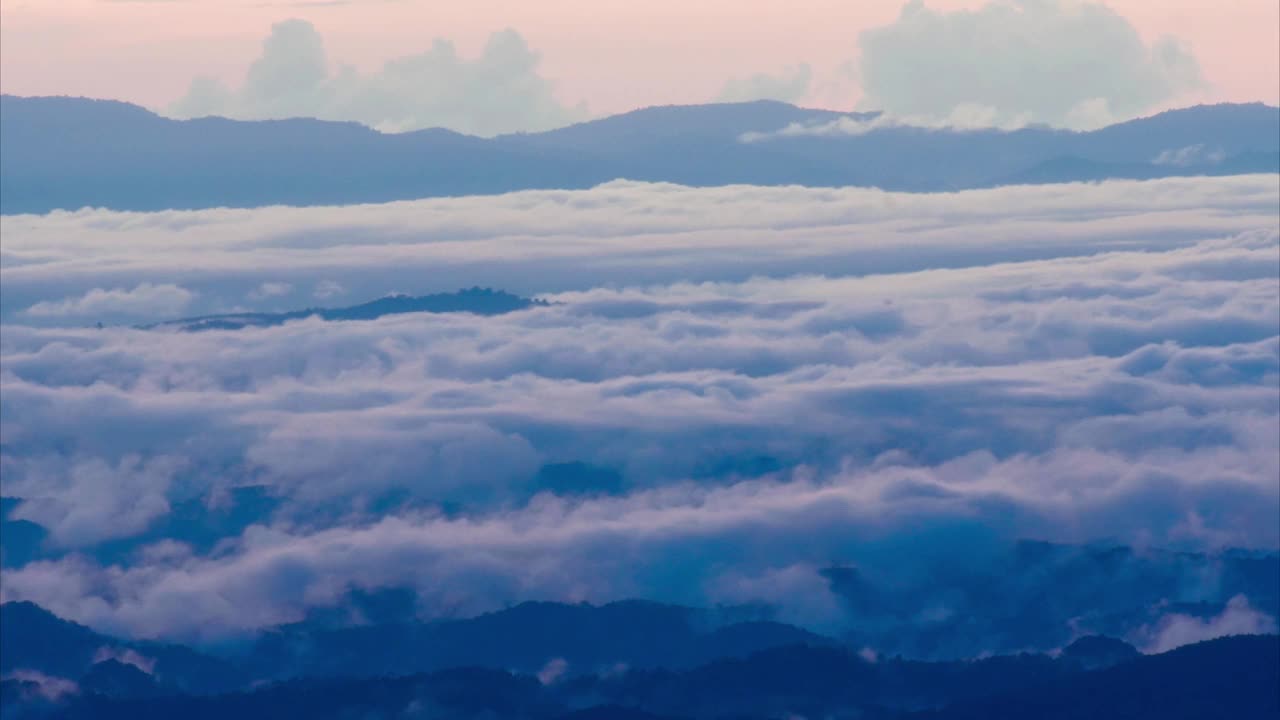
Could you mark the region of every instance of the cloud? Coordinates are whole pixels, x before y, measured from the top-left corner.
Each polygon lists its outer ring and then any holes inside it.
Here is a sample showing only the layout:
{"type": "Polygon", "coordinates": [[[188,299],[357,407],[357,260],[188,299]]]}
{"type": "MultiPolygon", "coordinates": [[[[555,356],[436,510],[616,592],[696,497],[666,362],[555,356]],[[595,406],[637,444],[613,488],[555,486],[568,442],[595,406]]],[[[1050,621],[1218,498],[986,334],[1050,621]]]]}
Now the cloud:
{"type": "Polygon", "coordinates": [[[79,685],[71,679],[47,675],[39,671],[26,669],[16,669],[4,676],[4,680],[13,680],[23,683],[33,684],[35,694],[47,701],[56,703],[69,696],[79,694],[79,685]]]}
{"type": "Polygon", "coordinates": [[[119,648],[108,646],[101,646],[95,652],[93,658],[94,664],[108,660],[113,660],[125,664],[132,665],[148,675],[153,674],[156,660],[150,657],[145,656],[131,648],[119,648]]]}
{"type": "Polygon", "coordinates": [[[1172,150],[1165,150],[1158,154],[1151,162],[1157,165],[1169,165],[1179,167],[1185,167],[1202,164],[1213,165],[1220,164],[1226,155],[1220,150],[1207,150],[1204,145],[1199,144],[1172,150]]]}
{"type": "MultiPolygon", "coordinates": [[[[478,284],[528,294],[585,290],[602,286],[740,281],[755,276],[884,274],[1126,250],[1165,250],[1202,239],[1273,227],[1277,179],[1273,175],[1215,179],[1176,178],[1158,181],[1005,188],[950,194],[916,195],[861,188],[818,189],[767,187],[696,188],[618,181],[587,191],[528,191],[495,197],[449,198],[336,208],[176,211],[147,214],[94,211],[0,217],[5,240],[4,266],[0,270],[0,319],[8,320],[24,308],[105,287],[176,283],[196,294],[185,313],[234,312],[263,282],[287,282],[299,288],[337,279],[353,302],[396,292],[442,292],[478,284]]],[[[22,322],[70,322],[57,316],[27,316],[22,322]]]]}
{"type": "Polygon", "coordinates": [[[289,283],[277,282],[264,282],[256,289],[250,292],[247,297],[251,300],[261,300],[269,298],[285,296],[292,292],[293,288],[289,283]]]}
{"type": "Polygon", "coordinates": [[[345,290],[340,283],[328,279],[324,279],[316,283],[313,292],[313,297],[320,299],[326,299],[336,297],[345,294],[345,290]]]}
{"type": "Polygon", "coordinates": [[[142,282],[132,289],[118,288],[108,290],[97,288],[91,289],[82,296],[53,301],[41,301],[26,309],[25,313],[30,316],[56,318],[115,317],[140,318],[168,317],[181,312],[193,300],[194,294],[184,288],[170,283],[156,284],[142,282]]]}
{"type": "Polygon", "coordinates": [[[240,88],[232,90],[209,78],[195,78],[186,96],[167,109],[173,117],[188,118],[215,115],[248,120],[304,117],[357,122],[389,133],[441,127],[469,134],[488,136],[512,132],[547,130],[587,118],[585,108],[564,106],[555,96],[551,83],[538,74],[539,57],[513,29],[492,34],[478,59],[460,58],[451,42],[438,38],[427,52],[391,60],[376,72],[364,74],[347,65],[332,70],[322,39],[310,22],[295,19],[276,23],[264,44],[262,54],[250,67],[240,88]]]}
{"type": "MultiPolygon", "coordinates": [[[[424,618],[476,613],[529,599],[600,602],[634,596],[696,605],[761,603],[786,620],[840,632],[850,628],[880,653],[902,649],[904,622],[936,628],[939,617],[984,606],[962,587],[924,596],[905,591],[871,615],[851,611],[849,568],[889,588],[912,588],[950,567],[1015,579],[1000,551],[1016,538],[1133,543],[1169,567],[1167,584],[1137,573],[1116,601],[1227,602],[1210,581],[1216,563],[1158,554],[1161,546],[1215,553],[1225,546],[1279,547],[1280,327],[1274,175],[1006,188],[922,196],[853,188],[701,188],[620,182],[581,192],[544,191],[339,208],[275,208],[142,214],[93,211],[2,219],[7,255],[30,260],[1,267],[0,413],[5,491],[24,499],[14,512],[51,530],[49,556],[4,572],[4,599],[30,599],[93,627],[137,636],[221,638],[304,617],[309,609],[340,603],[350,588],[413,587],[424,618]],[[337,277],[353,303],[388,293],[494,284],[547,298],[552,304],[496,317],[417,314],[341,324],[305,319],[270,328],[191,333],[58,326],[62,319],[12,311],[96,288],[173,281],[193,290],[190,313],[241,303],[266,282],[313,289],[337,277]],[[178,507],[211,507],[243,486],[257,486],[274,504],[210,542],[152,535],[178,507]],[[572,476],[548,482],[548,465],[572,476]]],[[[935,647],[972,650],[984,628],[976,622],[935,647]]],[[[1130,608],[1116,604],[1085,620],[1099,623],[1130,608]]]]}
{"type": "Polygon", "coordinates": [[[1201,642],[1232,635],[1272,634],[1277,631],[1277,620],[1251,607],[1246,597],[1238,596],[1231,599],[1224,610],[1216,616],[1203,618],[1181,613],[1170,613],[1162,617],[1154,627],[1146,630],[1153,636],[1142,650],[1148,653],[1162,653],[1184,645],[1201,642]]]}
{"type": "Polygon", "coordinates": [[[1148,46],[1128,21],[1101,3],[1060,0],[995,0],[975,10],[936,11],[920,0],[911,0],[892,24],[864,31],[859,36],[863,107],[902,117],[946,118],[962,107],[984,108],[995,126],[1035,122],[1086,130],[1142,113],[1205,85],[1197,62],[1191,51],[1174,38],[1164,36],[1148,46]]]}
{"type": "Polygon", "coordinates": [[[843,630],[847,619],[839,597],[821,573],[822,568],[814,565],[798,564],[782,567],[728,569],[706,579],[706,597],[715,604],[728,606],[758,604],[767,604],[781,609],[779,620],[837,633],[843,630]]]}
{"type": "Polygon", "coordinates": [[[568,663],[562,658],[553,658],[547,662],[541,670],[536,675],[540,683],[544,685],[549,685],[553,684],[562,677],[568,668],[568,663]]]}
{"type": "Polygon", "coordinates": [[[33,521],[49,530],[54,541],[65,546],[80,546],[118,537],[128,537],[146,529],[151,521],[169,512],[167,493],[176,472],[181,468],[182,460],[166,456],[154,456],[145,460],[133,453],[113,463],[99,458],[82,458],[47,455],[21,463],[21,470],[7,483],[6,492],[26,499],[12,514],[13,518],[33,521]]]}
{"type": "Polygon", "coordinates": [[[745,102],[759,100],[774,100],[791,103],[795,103],[804,99],[811,92],[812,72],[807,64],[802,63],[795,66],[786,68],[777,74],[759,73],[743,78],[731,78],[725,85],[716,99],[719,102],[745,102]]]}
{"type": "Polygon", "coordinates": [[[814,123],[793,123],[774,131],[743,133],[739,138],[741,142],[750,143],[779,138],[800,137],[847,137],[864,135],[873,131],[886,128],[917,128],[931,130],[967,131],[995,129],[1002,130],[1015,130],[1026,126],[1029,116],[1021,115],[1011,118],[1001,118],[994,108],[965,103],[957,106],[944,116],[933,117],[927,116],[898,117],[883,112],[870,118],[850,116],[839,117],[829,121],[814,123]]]}

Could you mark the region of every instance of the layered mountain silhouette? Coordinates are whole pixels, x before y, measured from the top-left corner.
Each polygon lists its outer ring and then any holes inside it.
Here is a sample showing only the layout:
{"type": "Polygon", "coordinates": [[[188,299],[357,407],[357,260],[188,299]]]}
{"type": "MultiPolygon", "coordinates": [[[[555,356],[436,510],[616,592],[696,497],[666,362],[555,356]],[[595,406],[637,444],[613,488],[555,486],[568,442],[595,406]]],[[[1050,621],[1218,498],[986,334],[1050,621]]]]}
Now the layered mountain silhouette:
{"type": "Polygon", "coordinates": [[[1010,720],[1032,718],[1047,720],[1084,720],[1088,718],[1122,718],[1162,720],[1197,720],[1205,718],[1259,719],[1280,716],[1280,638],[1273,636],[1236,636],[1185,646],[1160,655],[1146,656],[1102,670],[1062,676],[984,698],[959,701],[941,710],[908,715],[913,720],[1010,720]]]}
{"type": "Polygon", "coordinates": [[[579,189],[621,178],[705,186],[735,184],[827,186],[857,185],[907,191],[951,190],[1008,184],[1280,171],[1280,109],[1259,104],[1203,106],[1169,112],[1084,133],[1033,127],[1017,130],[939,130],[874,123],[850,133],[822,129],[837,121],[866,125],[877,116],[805,109],[774,101],[650,108],[545,132],[482,139],[439,129],[387,135],[357,124],[314,120],[236,121],[220,118],[174,121],[127,103],[60,97],[5,97],[0,98],[0,211],[7,214],[96,207],[137,210],[369,203],[430,197],[499,193],[524,189],[579,189]]]}
{"type": "Polygon", "coordinates": [[[625,668],[688,668],[722,658],[745,657],[764,649],[795,645],[834,647],[838,641],[786,624],[756,619],[742,610],[707,610],[639,601],[623,601],[600,606],[531,602],[472,618],[423,622],[413,618],[413,596],[405,591],[390,590],[376,593],[354,592],[342,609],[311,614],[306,620],[267,631],[249,645],[217,657],[182,645],[121,640],[59,618],[31,602],[9,602],[0,607],[0,676],[20,670],[79,680],[92,671],[114,685],[133,681],[119,667],[99,668],[105,660],[145,659],[157,687],[170,691],[218,692],[250,683],[304,677],[336,677],[398,675],[438,671],[458,667],[484,667],[536,674],[555,659],[578,672],[625,668]]]}
{"type": "MultiPolygon", "coordinates": [[[[260,673],[245,656],[216,660],[192,651],[184,671],[174,646],[126,644],[59,619],[28,603],[7,603],[0,610],[6,636],[0,701],[5,717],[114,718],[403,718],[648,718],[652,720],[805,717],[848,717],[890,719],[1031,718],[1272,718],[1280,708],[1280,637],[1236,636],[1185,646],[1160,655],[1143,656],[1117,639],[1083,638],[1056,656],[1027,653],[961,661],[925,662],[874,656],[798,630],[751,649],[726,646],[691,665],[692,656],[676,654],[666,666],[595,665],[584,659],[554,658],[539,672],[512,667],[505,645],[529,647],[531,636],[557,636],[562,644],[633,646],[642,635],[658,633],[640,645],[661,645],[673,619],[688,621],[687,610],[641,603],[620,603],[604,607],[528,604],[484,618],[467,636],[416,638],[413,643],[462,643],[489,635],[474,647],[456,651],[486,659],[426,671],[396,671],[374,666],[342,674],[306,674],[282,680],[260,673]],[[190,686],[189,680],[230,665],[239,672],[238,687],[190,686]]],[[[368,645],[346,640],[343,651],[357,655],[368,645]]]]}
{"type": "Polygon", "coordinates": [[[86,627],[60,618],[30,602],[8,602],[0,606],[0,677],[7,678],[33,672],[43,676],[82,680],[92,674],[105,685],[127,688],[138,679],[114,666],[97,667],[107,661],[120,663],[131,658],[144,659],[149,666],[145,672],[158,685],[163,685],[168,692],[221,692],[242,687],[252,679],[242,668],[231,662],[178,644],[147,642],[128,642],[98,633],[86,627]]]}
{"type": "Polygon", "coordinates": [[[549,304],[542,300],[525,298],[502,291],[485,288],[474,287],[451,293],[441,293],[422,296],[392,295],[357,305],[333,308],[312,308],[279,313],[252,312],[201,316],[148,325],[146,329],[175,329],[185,331],[224,330],[274,326],[293,320],[315,317],[328,321],[370,320],[391,315],[411,313],[448,313],[463,312],[481,315],[496,315],[549,304]]]}
{"type": "MultiPolygon", "coordinates": [[[[1063,647],[1074,639],[1073,630],[1121,637],[1158,622],[1161,614],[1175,613],[1204,620],[1221,615],[1233,598],[1243,597],[1251,607],[1272,618],[1280,617],[1280,554],[1234,550],[1207,554],[1150,549],[1142,551],[1115,545],[1080,546],[1020,540],[977,567],[955,568],[941,562],[930,564],[926,581],[907,585],[888,582],[856,567],[834,566],[821,571],[829,587],[844,605],[849,617],[858,619],[858,627],[842,640],[920,659],[969,657],[980,649],[1005,653],[1027,648],[1063,647]],[[1215,577],[1215,585],[1187,593],[1197,577],[1215,577]],[[949,614],[934,620],[927,619],[944,596],[949,614]]],[[[1091,655],[1107,657],[1101,648],[1075,647],[1085,663],[1091,655]]]]}

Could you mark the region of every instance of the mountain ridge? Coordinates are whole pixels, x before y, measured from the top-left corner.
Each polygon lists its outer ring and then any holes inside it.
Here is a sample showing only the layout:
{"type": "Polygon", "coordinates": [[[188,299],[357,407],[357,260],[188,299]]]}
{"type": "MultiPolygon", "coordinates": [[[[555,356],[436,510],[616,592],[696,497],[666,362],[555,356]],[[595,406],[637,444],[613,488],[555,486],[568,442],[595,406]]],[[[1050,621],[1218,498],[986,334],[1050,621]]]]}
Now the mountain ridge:
{"type": "Polygon", "coordinates": [[[1029,127],[1011,131],[993,130],[952,131],[889,124],[857,134],[779,136],[767,142],[740,142],[743,132],[775,133],[791,125],[812,126],[844,117],[864,122],[875,115],[808,109],[771,101],[646,108],[544,132],[480,138],[438,128],[390,135],[355,123],[304,119],[241,121],[214,117],[174,121],[129,103],[61,97],[28,98],[5,94],[0,101],[0,213],[15,214],[97,207],[130,211],[235,207],[338,205],[542,189],[585,189],[620,178],[706,187],[738,184],[877,187],[885,190],[927,192],[998,186],[1012,182],[1052,182],[1280,170],[1280,108],[1257,104],[1226,104],[1178,109],[1088,132],[1029,127]],[[1063,156],[1081,159],[1080,167],[1035,175],[1036,167],[1063,156]]]}
{"type": "MultiPolygon", "coordinates": [[[[490,661],[423,668],[360,666],[358,671],[262,675],[260,671],[238,669],[221,683],[192,687],[190,678],[207,675],[213,666],[190,665],[187,677],[172,674],[176,663],[159,656],[154,665],[128,651],[136,649],[156,655],[155,646],[116,644],[114,653],[97,652],[59,677],[32,669],[7,673],[0,687],[0,706],[7,715],[74,718],[201,717],[277,717],[306,710],[308,717],[405,717],[417,713],[446,718],[508,717],[547,720],[571,717],[696,718],[855,717],[888,720],[1048,717],[1069,720],[1088,718],[1197,718],[1218,708],[1227,716],[1247,719],[1273,717],[1280,702],[1280,635],[1235,635],[1189,644],[1160,654],[1142,655],[1123,642],[1107,638],[1083,638],[1058,656],[1024,653],[955,661],[917,661],[870,655],[833,642],[801,639],[705,657],[693,663],[607,667],[561,657],[538,669],[536,663],[504,664],[497,644],[475,646],[490,661]]],[[[679,619],[688,608],[622,601],[601,607],[529,602],[491,615],[503,624],[538,622],[549,612],[571,619],[579,641],[608,641],[608,633],[593,632],[591,617],[614,625],[639,611],[641,617],[679,619]]],[[[52,622],[43,648],[62,649],[64,635],[81,629],[27,602],[0,605],[0,621],[32,624],[33,632],[52,622]]],[[[25,647],[6,646],[8,668],[23,667],[38,641],[29,631],[25,647]]],[[[643,620],[629,631],[638,638],[652,632],[643,620]]],[[[510,638],[510,631],[496,626],[488,630],[510,638]]],[[[566,628],[552,626],[547,633],[563,635],[566,628]]],[[[92,643],[116,641],[93,634],[92,643]]],[[[346,643],[358,655],[362,643],[346,643]]]]}
{"type": "Polygon", "coordinates": [[[248,327],[265,327],[276,326],[289,321],[315,317],[331,322],[340,321],[371,320],[391,315],[423,312],[430,313],[470,313],[478,315],[495,315],[549,305],[543,300],[526,298],[490,288],[475,287],[454,292],[415,296],[404,294],[393,294],[355,305],[339,307],[311,307],[294,311],[229,313],[191,317],[140,326],[140,329],[174,329],[191,332],[211,330],[236,330],[248,327]]]}

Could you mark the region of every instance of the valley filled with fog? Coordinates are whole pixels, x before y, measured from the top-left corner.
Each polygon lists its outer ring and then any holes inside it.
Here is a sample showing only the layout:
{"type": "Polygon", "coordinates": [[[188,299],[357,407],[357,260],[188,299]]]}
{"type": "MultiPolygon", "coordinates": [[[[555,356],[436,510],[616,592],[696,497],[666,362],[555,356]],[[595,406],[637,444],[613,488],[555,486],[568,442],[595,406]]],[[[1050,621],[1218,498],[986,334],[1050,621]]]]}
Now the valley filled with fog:
{"type": "Polygon", "coordinates": [[[89,210],[3,218],[3,404],[6,523],[32,540],[5,544],[4,600],[31,600],[65,618],[123,637],[205,642],[240,639],[350,602],[351,593],[409,589],[419,619],[464,618],[531,600],[597,604],[633,598],[698,607],[740,607],[826,635],[854,634],[880,649],[938,658],[1057,647],[1090,630],[1121,636],[1143,648],[1171,648],[1162,602],[1210,603],[1196,624],[1230,616],[1255,631],[1275,631],[1275,592],[1223,596],[1224,551],[1275,551],[1280,352],[1275,175],[1016,187],[919,196],[867,189],[713,188],[619,182],[584,191],[545,191],[338,208],[178,211],[144,214],[89,210]],[[1003,578],[994,586],[1013,599],[1091,582],[1112,588],[1111,607],[1069,608],[1005,639],[986,625],[925,642],[922,635],[957,612],[975,613],[980,578],[1004,577],[1021,541],[1127,549],[1135,577],[1164,576],[1159,593],[1101,572],[1054,576],[1084,550],[1063,549],[1041,576],[1003,578]],[[362,320],[291,319],[280,325],[200,332],[143,324],[192,316],[352,305],[392,294],[443,293],[478,285],[545,301],[506,312],[405,313],[362,320]],[[931,588],[945,568],[955,587],[931,588]]]}

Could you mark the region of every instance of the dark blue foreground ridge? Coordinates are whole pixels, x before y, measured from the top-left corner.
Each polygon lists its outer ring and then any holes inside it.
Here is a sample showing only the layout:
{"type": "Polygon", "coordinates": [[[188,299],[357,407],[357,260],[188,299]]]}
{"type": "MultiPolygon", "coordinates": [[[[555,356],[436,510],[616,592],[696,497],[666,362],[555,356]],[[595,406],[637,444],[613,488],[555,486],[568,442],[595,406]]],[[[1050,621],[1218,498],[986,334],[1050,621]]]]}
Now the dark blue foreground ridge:
{"type": "MultiPolygon", "coordinates": [[[[211,655],[179,645],[120,641],[58,618],[32,603],[0,605],[4,658],[0,702],[5,717],[80,718],[390,718],[394,717],[559,719],[564,718],[689,718],[762,720],[779,717],[857,717],[883,720],[987,718],[1147,719],[1228,717],[1249,720],[1275,717],[1280,708],[1280,637],[1273,635],[1231,636],[1183,646],[1163,654],[1143,655],[1117,639],[1085,637],[1057,655],[1025,653],[972,660],[926,662],[866,655],[836,641],[778,625],[746,644],[711,639],[715,635],[686,624],[689,609],[634,601],[601,606],[529,603],[473,620],[440,623],[432,640],[456,649],[466,636],[473,661],[401,674],[379,666],[356,670],[362,639],[338,634],[309,650],[348,655],[348,670],[269,679],[291,653],[288,642],[271,641],[248,652],[211,655]],[[665,666],[595,665],[575,669],[555,657],[540,671],[509,669],[510,657],[490,663],[478,658],[488,653],[495,660],[510,650],[501,635],[527,648],[519,636],[542,628],[550,635],[617,647],[645,641],[698,650],[665,666]],[[610,632],[632,637],[611,642],[610,632]],[[684,626],[680,640],[670,633],[684,626]]],[[[390,625],[386,633],[404,632],[406,626],[390,625]]]]}

